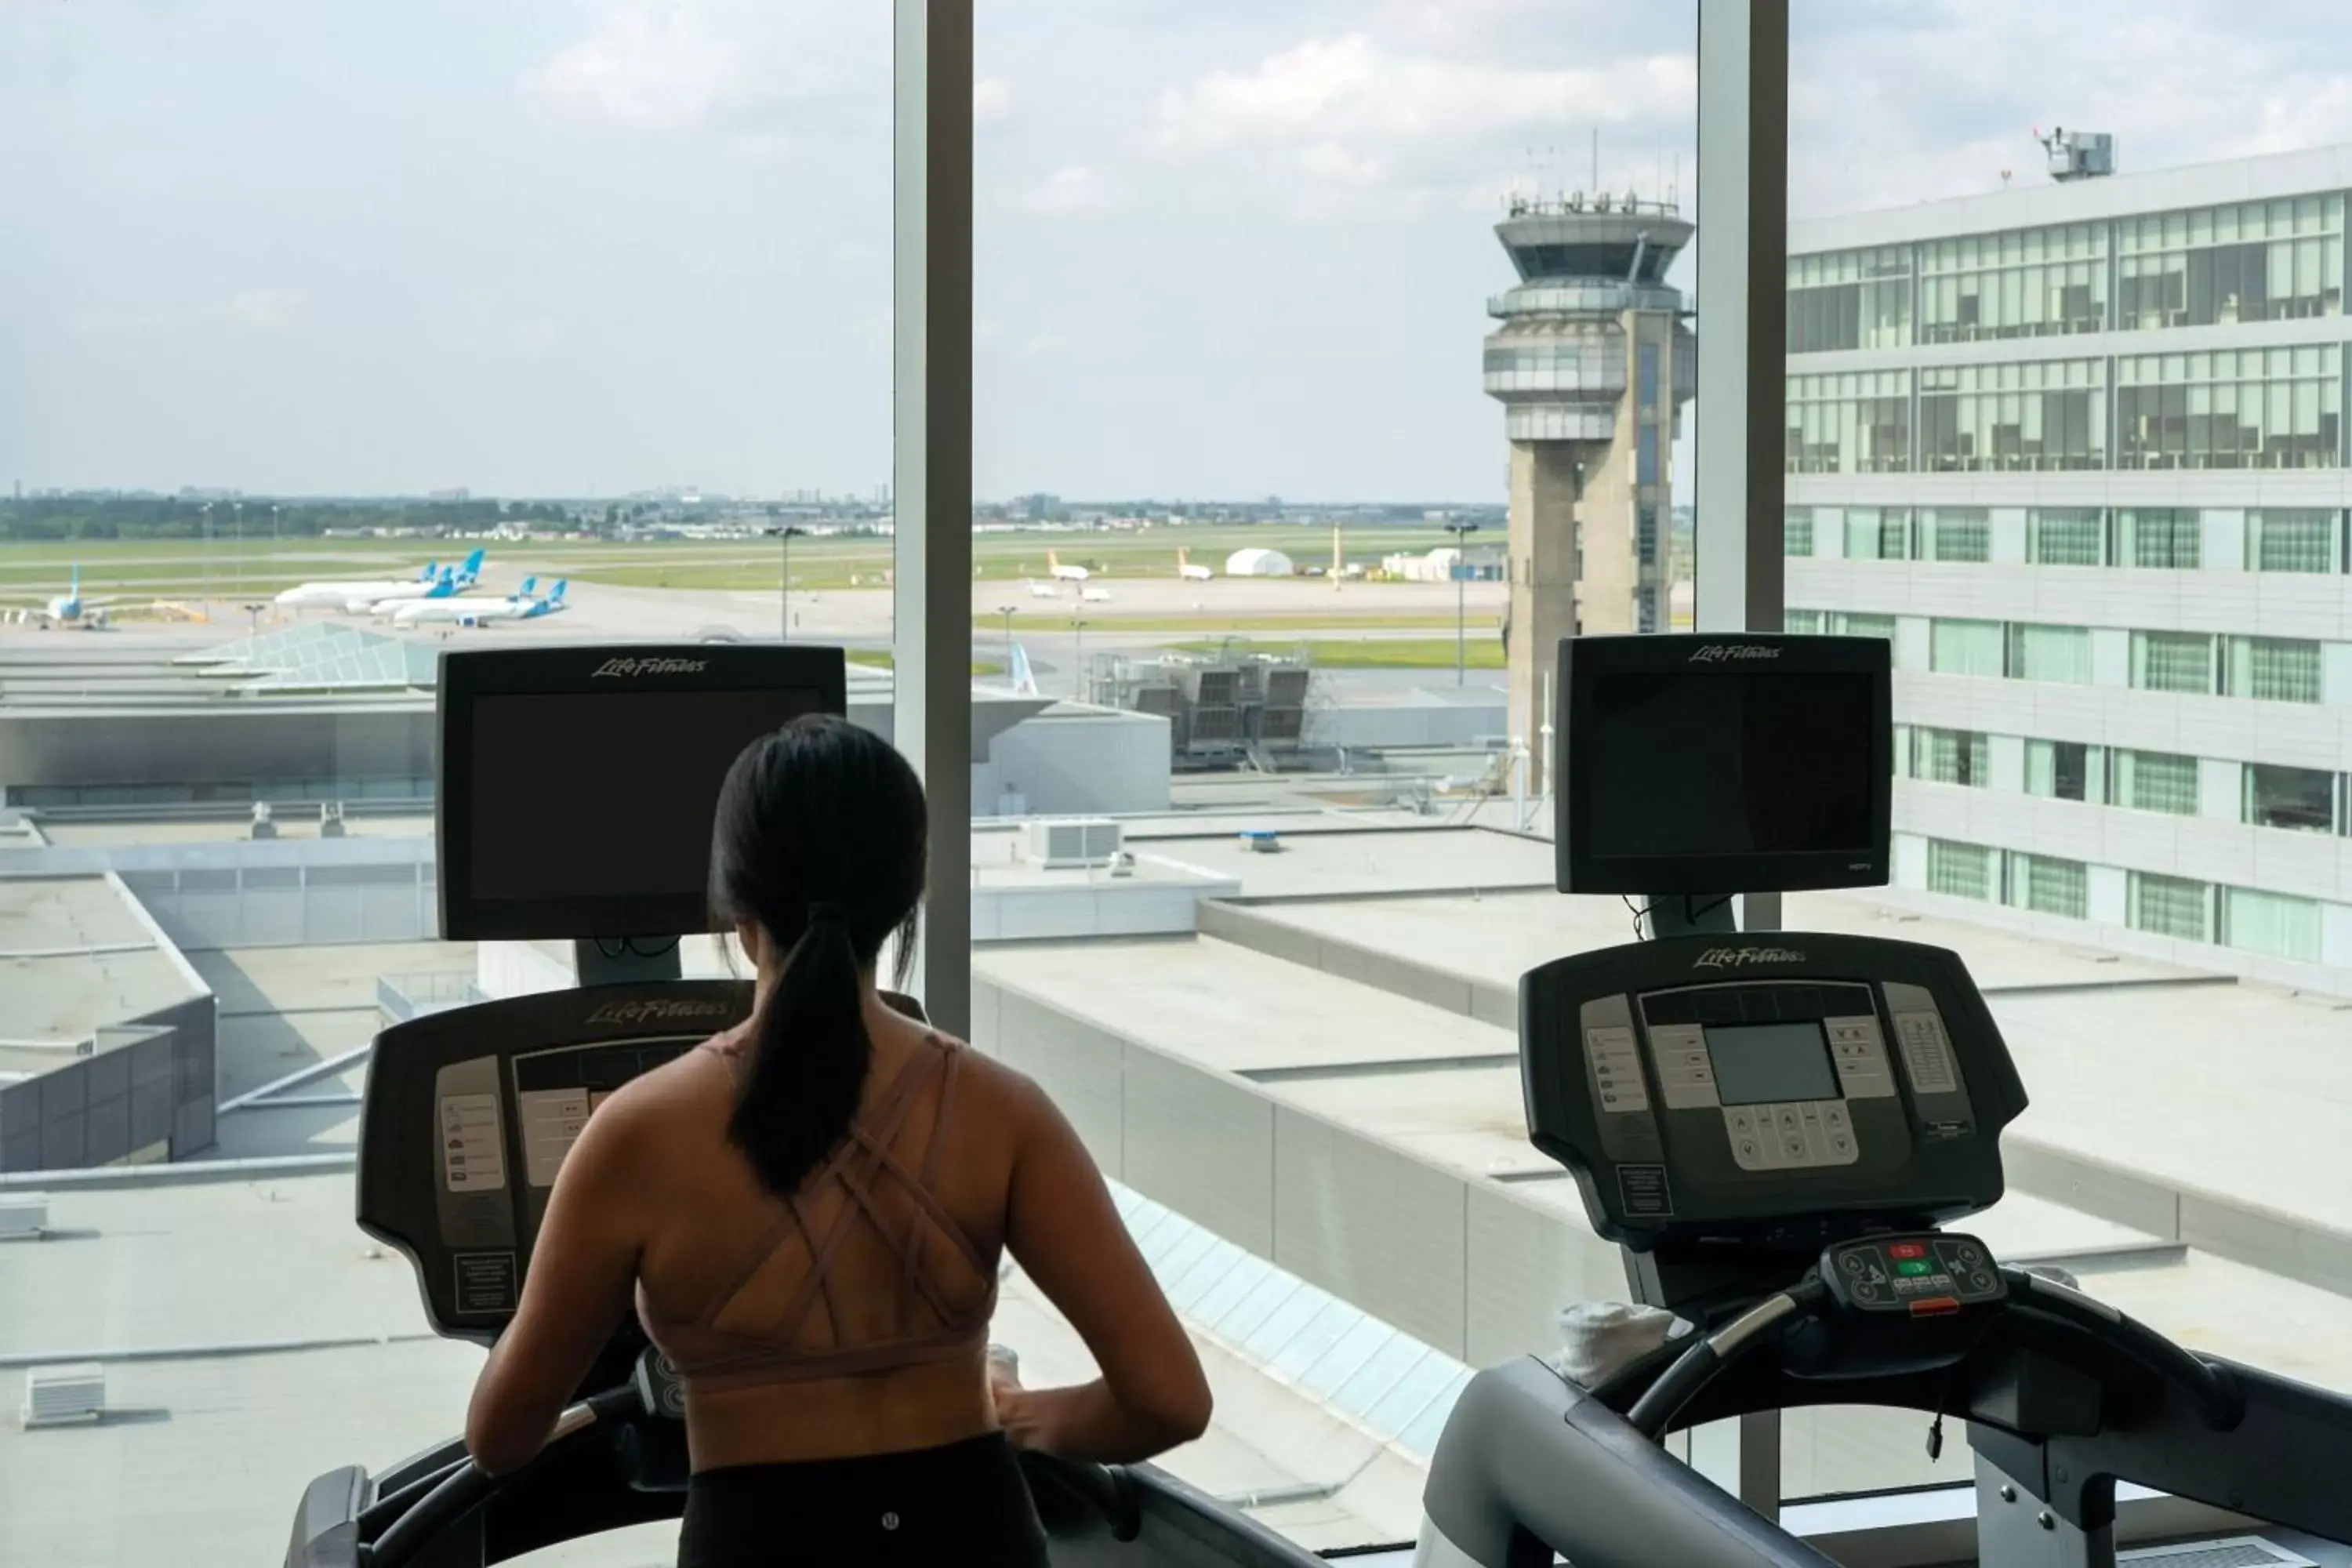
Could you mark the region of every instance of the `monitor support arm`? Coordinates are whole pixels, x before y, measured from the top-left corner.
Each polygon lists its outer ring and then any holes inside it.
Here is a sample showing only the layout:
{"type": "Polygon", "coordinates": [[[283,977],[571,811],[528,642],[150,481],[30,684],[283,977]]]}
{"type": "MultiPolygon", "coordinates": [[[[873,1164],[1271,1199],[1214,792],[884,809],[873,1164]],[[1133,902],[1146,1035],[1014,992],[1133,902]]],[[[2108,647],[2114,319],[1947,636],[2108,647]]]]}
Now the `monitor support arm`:
{"type": "Polygon", "coordinates": [[[1693,935],[1736,933],[1738,928],[1732,895],[1682,894],[1647,895],[1643,915],[1644,936],[1651,940],[1693,935]]]}
{"type": "Polygon", "coordinates": [[[663,938],[600,938],[574,940],[573,948],[578,984],[583,987],[609,984],[674,981],[682,977],[677,936],[663,938]]]}

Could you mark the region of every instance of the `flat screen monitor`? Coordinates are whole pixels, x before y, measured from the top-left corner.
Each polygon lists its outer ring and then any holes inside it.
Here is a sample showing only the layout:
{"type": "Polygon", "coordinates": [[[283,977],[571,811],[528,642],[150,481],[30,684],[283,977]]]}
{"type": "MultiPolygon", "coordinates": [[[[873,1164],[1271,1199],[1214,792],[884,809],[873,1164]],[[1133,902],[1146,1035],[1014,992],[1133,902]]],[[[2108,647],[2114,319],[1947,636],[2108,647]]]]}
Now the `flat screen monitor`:
{"type": "Polygon", "coordinates": [[[1559,775],[1555,782],[1557,882],[1565,893],[1713,894],[1879,885],[1887,881],[1892,751],[1890,647],[1883,638],[1752,634],[1598,637],[1562,639],[1559,647],[1559,775]]]}
{"type": "Polygon", "coordinates": [[[598,646],[449,651],[440,664],[436,849],[442,936],[454,940],[662,937],[711,930],[708,883],[715,802],[728,769],[748,743],[807,713],[845,713],[845,666],[840,648],[713,645],[598,646]]]}

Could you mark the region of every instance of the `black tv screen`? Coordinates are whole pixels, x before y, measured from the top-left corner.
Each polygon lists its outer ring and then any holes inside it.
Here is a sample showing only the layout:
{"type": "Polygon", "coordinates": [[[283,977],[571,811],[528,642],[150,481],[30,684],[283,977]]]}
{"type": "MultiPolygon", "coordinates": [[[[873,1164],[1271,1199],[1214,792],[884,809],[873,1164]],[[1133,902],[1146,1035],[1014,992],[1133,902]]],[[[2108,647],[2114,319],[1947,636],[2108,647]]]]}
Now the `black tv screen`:
{"type": "Polygon", "coordinates": [[[443,658],[437,837],[443,936],[457,940],[663,937],[709,930],[708,880],[715,804],[728,769],[747,745],[805,713],[845,711],[845,668],[840,649],[702,644],[685,648],[587,647],[468,650],[443,658]]]}
{"type": "Polygon", "coordinates": [[[1882,638],[1680,636],[1568,639],[1562,645],[1559,855],[1561,890],[1627,893],[1716,893],[1865,885],[1885,881],[1892,743],[1887,645],[1882,638]]]}

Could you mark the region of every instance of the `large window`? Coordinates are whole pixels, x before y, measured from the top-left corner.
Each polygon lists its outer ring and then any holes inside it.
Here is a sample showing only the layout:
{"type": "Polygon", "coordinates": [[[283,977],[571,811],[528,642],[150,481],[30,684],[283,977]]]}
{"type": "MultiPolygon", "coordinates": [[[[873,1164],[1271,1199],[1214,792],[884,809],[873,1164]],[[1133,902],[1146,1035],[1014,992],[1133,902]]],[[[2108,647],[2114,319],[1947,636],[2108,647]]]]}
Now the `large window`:
{"type": "Polygon", "coordinates": [[[1982,508],[1933,508],[1922,510],[1918,527],[1921,560],[1940,562],[1985,563],[1991,559],[1990,524],[1988,512],[1982,508]]]}
{"type": "Polygon", "coordinates": [[[1790,557],[1809,557],[1814,552],[1814,516],[1809,509],[1788,509],[1784,515],[1782,540],[1784,555],[1790,557]]]}
{"type": "Polygon", "coordinates": [[[2336,831],[2337,774],[2329,771],[2275,764],[2250,763],[2243,768],[2243,820],[2254,826],[2322,833],[2336,831]]]}
{"type": "Polygon", "coordinates": [[[1921,341],[1933,343],[2095,332],[2105,325],[2107,265],[2106,225],[2085,223],[2055,227],[1938,239],[1919,246],[1921,341]]]}
{"type": "Polygon", "coordinates": [[[2342,310],[2344,210],[2342,195],[2330,194],[2123,218],[2116,223],[2118,329],[2218,325],[2340,314],[2342,310]]]}
{"type": "Polygon", "coordinates": [[[1902,561],[1911,558],[1912,515],[1909,508],[1857,506],[1844,509],[1844,555],[1849,560],[1902,561]]]}
{"type": "Polygon", "coordinates": [[[2322,910],[2317,900],[2245,889],[2224,889],[2221,905],[2222,940],[2227,945],[2272,957],[2304,963],[2318,963],[2323,952],[2322,910]]]}
{"type": "Polygon", "coordinates": [[[1981,901],[1994,898],[1996,853],[1985,846],[1931,839],[1927,845],[1927,888],[1934,892],[1981,901]]]}
{"type": "Polygon", "coordinates": [[[2106,563],[2106,517],[2100,508],[2038,509],[2028,514],[2028,560],[2036,564],[2095,566],[2106,563]]]}
{"type": "Polygon", "coordinates": [[[2013,679],[2075,684],[2088,684],[2093,677],[2091,635],[2087,628],[2028,623],[2012,623],[2008,629],[2007,673],[2013,679]]]}
{"type": "Polygon", "coordinates": [[[2025,787],[2029,794],[2057,799],[2096,802],[2104,799],[2105,749],[2076,742],[2028,739],[2025,750],[2025,787]]]}
{"type": "Polygon", "coordinates": [[[2088,913],[2088,871],[2084,862],[2019,852],[2008,856],[2008,900],[2018,907],[2037,912],[2082,919],[2088,913]]]}
{"type": "Polygon", "coordinates": [[[2133,809],[2180,816],[2197,816],[2200,803],[2200,770],[2196,757],[2127,750],[2115,752],[2113,760],[2116,774],[2115,803],[2133,809]]]}
{"type": "Polygon", "coordinates": [[[1909,342],[1912,313],[1909,251],[1903,247],[1891,247],[1870,251],[1790,257],[1788,266],[1788,348],[1791,353],[1896,346],[1909,342]]]}
{"type": "Polygon", "coordinates": [[[1921,727],[1912,730],[1914,751],[1912,776],[1925,781],[1980,787],[1990,784],[1989,738],[1982,733],[1921,727]]]}
{"type": "Polygon", "coordinates": [[[2127,923],[2134,929],[2160,936],[2201,942],[2214,940],[2214,888],[2209,883],[2166,875],[2132,871],[2127,881],[2127,923]]]}
{"type": "Polygon", "coordinates": [[[1999,621],[1936,620],[1930,627],[1929,668],[1938,673],[1999,678],[2005,673],[2003,626],[1999,621]]]}
{"type": "Polygon", "coordinates": [[[2131,684],[2140,689],[2187,694],[2211,694],[2217,690],[2215,665],[2215,638],[2208,634],[2176,632],[2133,632],[2130,640],[2131,684]]]}
{"type": "Polygon", "coordinates": [[[2226,679],[2223,689],[2231,696],[2278,701],[2314,703],[2323,700],[2324,651],[2321,644],[2308,640],[2256,637],[2231,637],[2225,642],[2226,679]]]}
{"type": "Polygon", "coordinates": [[[1919,468],[1929,471],[2023,471],[2102,468],[2107,463],[2105,378],[2103,360],[1928,368],[1919,372],[1919,468]]]}
{"type": "Polygon", "coordinates": [[[2266,509],[2251,511],[2246,516],[2246,565],[2249,570],[2271,573],[2328,574],[2342,570],[2343,512],[2331,509],[2266,509]]]}
{"type": "Polygon", "coordinates": [[[2116,361],[2117,468],[2291,468],[2336,467],[2341,463],[2341,350],[2332,345],[2125,356],[2116,361]]]}
{"type": "Polygon", "coordinates": [[[1790,473],[1851,474],[1900,472],[1910,468],[1910,373],[1906,370],[1789,376],[1786,388],[1786,466],[1790,473]]]}
{"type": "Polygon", "coordinates": [[[2122,562],[2130,566],[2151,569],[2194,570],[2202,561],[2201,513],[2192,509],[2156,508],[2122,509],[2118,520],[2122,562]]]}

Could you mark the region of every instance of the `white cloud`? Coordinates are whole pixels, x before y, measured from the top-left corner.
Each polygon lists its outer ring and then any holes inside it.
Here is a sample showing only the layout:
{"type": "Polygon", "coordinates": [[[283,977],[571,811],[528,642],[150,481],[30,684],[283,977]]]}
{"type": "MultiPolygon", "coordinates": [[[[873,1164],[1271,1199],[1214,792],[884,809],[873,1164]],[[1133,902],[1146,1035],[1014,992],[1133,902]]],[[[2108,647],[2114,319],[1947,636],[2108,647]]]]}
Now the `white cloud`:
{"type": "Polygon", "coordinates": [[[1331,39],[1312,39],[1267,57],[1247,71],[1219,70],[1161,95],[1155,109],[1154,138],[1161,147],[1181,152],[1337,147],[1365,156],[1365,144],[1391,147],[1435,140],[1457,143],[1506,131],[1687,117],[1696,102],[1696,61],[1688,55],[1657,55],[1587,69],[1539,69],[1398,53],[1360,32],[1331,39]]]}
{"type": "Polygon", "coordinates": [[[1024,210],[1047,216],[1073,216],[1104,211],[1123,205],[1124,193],[1116,181],[1099,171],[1081,164],[1063,167],[1019,195],[1015,204],[1024,210]]]}
{"type": "Polygon", "coordinates": [[[986,124],[1000,122],[1010,117],[1013,109],[1013,98],[1010,82],[1000,79],[983,79],[974,82],[972,89],[973,116],[976,123],[986,124]]]}
{"type": "Polygon", "coordinates": [[[299,312],[304,298],[299,291],[273,289],[253,289],[238,292],[229,303],[231,316],[246,324],[263,331],[277,331],[290,325],[299,312]]]}
{"type": "Polygon", "coordinates": [[[533,95],[560,111],[640,130],[672,131],[692,127],[743,97],[751,80],[739,46],[715,33],[691,0],[620,0],[600,13],[588,35],[557,53],[530,75],[525,86],[533,95]]]}

